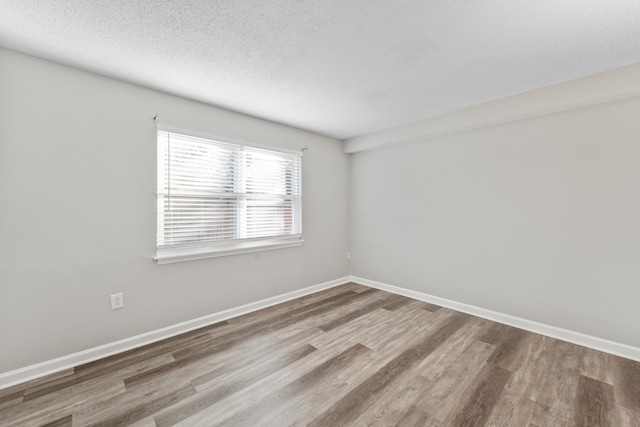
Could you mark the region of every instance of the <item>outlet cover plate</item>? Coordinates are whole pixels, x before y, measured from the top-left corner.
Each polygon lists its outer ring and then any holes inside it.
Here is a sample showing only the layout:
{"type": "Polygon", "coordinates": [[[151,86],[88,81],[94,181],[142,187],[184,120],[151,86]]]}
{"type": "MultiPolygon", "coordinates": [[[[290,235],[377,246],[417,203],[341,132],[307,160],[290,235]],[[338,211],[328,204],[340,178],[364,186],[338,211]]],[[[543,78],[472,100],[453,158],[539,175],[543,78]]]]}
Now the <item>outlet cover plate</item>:
{"type": "Polygon", "coordinates": [[[124,307],[124,304],[123,293],[118,293],[116,294],[110,295],[111,306],[111,310],[114,310],[119,309],[124,307]]]}

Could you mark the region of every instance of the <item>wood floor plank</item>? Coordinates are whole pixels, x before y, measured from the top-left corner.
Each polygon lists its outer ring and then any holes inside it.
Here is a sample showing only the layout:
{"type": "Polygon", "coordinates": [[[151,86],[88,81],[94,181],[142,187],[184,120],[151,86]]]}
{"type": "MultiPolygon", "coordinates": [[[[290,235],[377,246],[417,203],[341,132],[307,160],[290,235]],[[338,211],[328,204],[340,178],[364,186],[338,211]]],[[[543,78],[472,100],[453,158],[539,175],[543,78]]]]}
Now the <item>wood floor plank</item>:
{"type": "Polygon", "coordinates": [[[67,416],[94,404],[125,392],[123,381],[106,378],[97,378],[56,391],[2,410],[0,419],[4,425],[40,425],[59,420],[61,418],[67,416]]]}
{"type": "Polygon", "coordinates": [[[348,283],[343,285],[331,288],[288,301],[285,303],[275,305],[226,320],[231,325],[246,325],[252,323],[263,323],[271,320],[274,316],[283,314],[292,310],[332,298],[333,300],[337,297],[348,300],[349,296],[366,291],[369,295],[375,291],[368,287],[353,283],[348,283]]]}
{"type": "Polygon", "coordinates": [[[530,389],[530,398],[536,402],[535,412],[539,419],[536,423],[542,425],[552,425],[557,422],[567,426],[573,422],[574,407],[578,388],[580,365],[583,358],[584,348],[554,339],[543,340],[546,344],[545,350],[537,361],[539,371],[545,375],[539,375],[537,380],[532,381],[535,387],[530,389]]]}
{"type": "MultiPolygon", "coordinates": [[[[90,364],[79,366],[75,371],[73,375],[68,376],[29,388],[25,392],[25,400],[30,400],[89,380],[101,377],[106,374],[118,378],[126,377],[132,375],[132,372],[139,373],[158,367],[174,360],[171,355],[159,350],[154,350],[148,347],[144,352],[129,353],[120,359],[107,358],[104,367],[94,362],[90,364]]],[[[158,345],[163,346],[167,345],[165,342],[158,345]]]]}
{"type": "Polygon", "coordinates": [[[640,413],[640,363],[625,359],[617,358],[616,363],[618,368],[617,373],[617,381],[620,391],[622,406],[636,413],[640,413]]]}
{"type": "Polygon", "coordinates": [[[243,426],[452,426],[477,425],[515,427],[601,426],[640,427],[640,363],[382,291],[351,283],[312,294],[38,379],[0,390],[0,427],[121,426],[145,427],[238,425],[243,426]]]}
{"type": "MultiPolygon", "coordinates": [[[[252,321],[246,324],[236,324],[236,329],[228,329],[214,336],[215,340],[210,346],[230,344],[234,346],[249,340],[259,339],[269,333],[290,327],[299,327],[304,324],[318,326],[317,320],[328,313],[338,310],[346,305],[350,305],[362,299],[378,295],[384,295],[381,291],[375,290],[371,290],[358,293],[352,292],[347,292],[331,297],[270,317],[268,322],[252,321]]],[[[174,353],[176,358],[180,358],[182,354],[174,353]]],[[[190,353],[186,353],[188,357],[192,357],[190,353]]]]}
{"type": "Polygon", "coordinates": [[[585,349],[584,357],[580,367],[580,374],[587,377],[612,385],[615,385],[618,359],[610,355],[593,349],[585,349]]]}
{"type": "Polygon", "coordinates": [[[394,311],[400,307],[401,307],[407,304],[414,302],[414,300],[410,298],[398,295],[395,295],[393,300],[392,300],[387,304],[381,307],[389,311],[394,311]]]}
{"type": "Polygon", "coordinates": [[[226,375],[238,369],[245,369],[257,363],[261,365],[261,360],[269,360],[294,347],[298,347],[302,344],[307,347],[306,341],[323,332],[318,329],[299,331],[293,327],[285,330],[280,329],[248,341],[243,340],[233,347],[231,342],[226,342],[223,349],[214,347],[205,352],[201,348],[197,353],[197,357],[183,357],[180,364],[168,364],[166,369],[124,380],[128,390],[139,386],[172,387],[190,384],[194,385],[199,392],[208,388],[210,383],[216,383],[224,380],[226,375]]]}
{"type": "MultiPolygon", "coordinates": [[[[519,396],[519,399],[511,405],[510,412],[509,411],[509,407],[495,411],[487,421],[487,425],[498,427],[526,426],[537,425],[532,421],[535,413],[537,404],[528,398],[523,396],[519,396]]],[[[505,388],[503,395],[507,395],[507,399],[512,398],[517,395],[508,389],[505,388]]]]}
{"type": "Polygon", "coordinates": [[[165,353],[169,351],[178,351],[183,348],[188,348],[209,339],[211,332],[228,326],[228,322],[224,321],[218,323],[150,344],[102,359],[81,365],[75,368],[75,376],[79,376],[90,377],[95,374],[99,375],[108,370],[116,369],[149,359],[165,353]]]}
{"type": "Polygon", "coordinates": [[[153,418],[152,417],[148,417],[133,423],[128,426],[129,427],[157,427],[155,422],[153,418]]]}
{"type": "MultiPolygon", "coordinates": [[[[363,356],[357,369],[348,370],[338,374],[333,380],[321,387],[317,387],[313,390],[300,394],[300,399],[291,400],[295,405],[290,411],[285,405],[274,415],[264,419],[264,425],[305,425],[307,419],[312,419],[319,416],[342,398],[369,378],[371,372],[375,372],[381,369],[393,359],[401,349],[409,348],[419,342],[421,337],[438,327],[438,322],[417,324],[413,325],[409,322],[409,329],[397,335],[393,341],[387,341],[387,345],[382,347],[363,356]]],[[[387,310],[382,309],[372,312],[383,316],[376,321],[380,324],[385,325],[390,321],[387,310]]],[[[410,315],[410,311],[406,305],[397,311],[403,310],[402,316],[410,315]]],[[[366,318],[364,316],[349,323],[358,324],[366,318]]],[[[393,390],[393,396],[386,395],[387,398],[396,396],[398,390],[393,390]]],[[[360,419],[354,421],[355,425],[363,425],[360,419]]],[[[357,329],[357,336],[362,337],[361,329],[357,329]]],[[[405,372],[406,377],[409,378],[414,374],[405,372]]],[[[372,407],[379,405],[381,401],[377,401],[372,407]]],[[[393,389],[393,387],[386,387],[385,389],[393,389]]],[[[386,332],[385,327],[381,331],[386,332]]],[[[334,333],[337,329],[330,332],[334,333]]]]}
{"type": "MultiPolygon", "coordinates": [[[[434,381],[439,377],[452,365],[451,361],[456,359],[469,350],[469,346],[477,341],[477,335],[486,329],[488,322],[477,318],[471,318],[465,325],[453,334],[439,347],[422,361],[416,368],[416,373],[424,377],[429,381],[434,381]]],[[[495,350],[494,345],[480,345],[484,349],[490,349],[495,350]]]]}
{"type": "MultiPolygon", "coordinates": [[[[359,292],[354,290],[352,286],[344,285],[321,291],[288,301],[286,303],[273,305],[262,309],[244,314],[227,320],[232,328],[234,325],[245,326],[249,324],[257,324],[270,321],[275,317],[296,309],[320,303],[323,301],[327,302],[339,299],[345,300],[359,292]]],[[[371,288],[364,287],[364,290],[371,291],[371,288]]]]}
{"type": "MultiPolygon", "coordinates": [[[[339,286],[341,287],[338,288],[341,288],[345,290],[350,290],[356,292],[362,292],[370,289],[372,289],[367,286],[359,284],[352,282],[339,286]]],[[[333,288],[331,289],[335,289],[337,288],[333,288]]]]}
{"type": "Polygon", "coordinates": [[[502,391],[494,403],[490,414],[486,420],[486,425],[497,426],[507,426],[512,425],[513,415],[516,408],[521,403],[522,396],[513,392],[504,387],[502,391]]]}
{"type": "Polygon", "coordinates": [[[156,381],[161,382],[174,382],[178,378],[185,380],[187,371],[199,371],[199,366],[197,363],[230,349],[232,345],[231,343],[225,343],[205,348],[199,347],[194,349],[193,353],[187,357],[186,356],[179,359],[174,359],[167,363],[161,365],[154,368],[125,378],[124,383],[127,389],[130,389],[156,381]]]}
{"type": "Polygon", "coordinates": [[[37,379],[0,390],[0,405],[7,400],[11,400],[15,401],[16,397],[20,394],[24,395],[26,390],[35,388],[41,386],[45,386],[62,378],[66,378],[73,375],[75,371],[74,368],[69,368],[37,379]]]}
{"type": "Polygon", "coordinates": [[[397,304],[398,300],[398,296],[387,296],[384,298],[367,304],[356,310],[350,310],[350,312],[340,317],[319,326],[323,331],[327,332],[335,328],[359,317],[361,317],[378,308],[384,308],[390,311],[387,307],[392,306],[394,309],[410,302],[405,300],[407,299],[400,300],[401,304],[397,304]]]}
{"type": "Polygon", "coordinates": [[[57,420],[44,424],[42,427],[71,427],[72,425],[72,414],[63,417],[57,420]]]}
{"type": "Polygon", "coordinates": [[[451,415],[452,420],[450,423],[445,420],[446,424],[463,427],[472,426],[483,426],[491,414],[503,390],[505,385],[511,374],[509,371],[491,364],[487,364],[481,372],[480,372],[467,392],[468,396],[462,399],[460,409],[456,409],[451,415]]]}
{"type": "MultiPolygon", "coordinates": [[[[422,414],[427,415],[422,422],[434,425],[440,424],[434,417],[414,405],[415,402],[420,398],[420,394],[413,393],[414,389],[415,378],[419,376],[420,362],[411,368],[406,370],[399,375],[385,387],[384,391],[377,400],[373,401],[369,407],[361,412],[359,416],[353,421],[352,425],[375,426],[382,427],[401,423],[408,424],[411,417],[406,414],[410,411],[416,416],[422,414]]],[[[466,324],[460,329],[466,329],[466,324]]],[[[437,351],[445,345],[443,344],[436,351],[437,351]]],[[[422,419],[422,415],[418,418],[422,419]]]]}
{"type": "MultiPolygon", "coordinates": [[[[509,392],[520,395],[526,400],[532,400],[538,395],[541,385],[540,379],[544,377],[546,367],[547,359],[542,356],[546,353],[550,351],[548,344],[553,341],[549,338],[540,336],[536,336],[535,340],[528,340],[528,345],[522,346],[519,357],[521,365],[513,371],[513,375],[510,378],[505,387],[509,392]]],[[[526,402],[524,406],[529,406],[526,402]]]]}
{"type": "Polygon", "coordinates": [[[414,305],[410,304],[400,308],[393,312],[382,309],[377,309],[361,317],[355,319],[328,332],[324,335],[313,339],[311,343],[318,348],[329,348],[344,349],[350,347],[354,342],[359,342],[373,350],[384,353],[401,347],[435,325],[441,317],[447,316],[445,311],[440,317],[421,310],[414,305]]]}
{"type": "Polygon", "coordinates": [[[319,381],[330,377],[345,366],[349,366],[352,361],[370,350],[360,344],[356,345],[321,364],[312,370],[283,387],[272,391],[259,401],[243,410],[227,417],[225,413],[217,413],[213,414],[200,412],[195,416],[186,419],[176,425],[193,426],[230,425],[257,425],[262,419],[288,400],[296,396],[299,391],[312,387],[319,381]]]}
{"type": "Polygon", "coordinates": [[[130,360],[130,364],[123,364],[111,365],[111,369],[100,370],[96,370],[89,372],[82,370],[70,377],[66,377],[37,387],[27,389],[24,400],[29,401],[39,397],[48,395],[56,391],[65,389],[75,385],[80,385],[88,381],[98,379],[107,374],[110,378],[123,380],[129,376],[139,374],[143,372],[151,371],[174,361],[173,357],[169,354],[159,354],[153,357],[140,359],[130,360]]]}
{"type": "Polygon", "coordinates": [[[220,358],[219,363],[211,364],[207,364],[208,368],[203,375],[204,369],[199,372],[191,381],[198,391],[204,390],[219,383],[239,371],[246,370],[250,370],[256,367],[269,370],[272,365],[280,365],[282,358],[289,360],[293,363],[296,359],[294,355],[315,351],[316,348],[308,342],[316,334],[320,334],[319,330],[308,330],[300,332],[288,337],[284,337],[280,334],[280,339],[276,340],[274,339],[271,345],[265,345],[261,347],[257,347],[252,352],[250,348],[241,348],[242,352],[230,352],[231,358],[220,358]]]}
{"type": "Polygon", "coordinates": [[[202,371],[213,372],[220,365],[228,365],[228,360],[237,359],[254,348],[262,348],[267,352],[273,345],[290,345],[304,337],[311,338],[315,334],[308,328],[300,332],[298,323],[289,328],[274,328],[263,327],[254,330],[244,329],[238,330],[234,333],[221,333],[187,349],[182,349],[171,353],[176,361],[125,379],[125,385],[129,388],[155,381],[158,386],[163,386],[163,383],[170,383],[178,377],[184,383],[192,378],[201,377],[202,371]]]}
{"type": "MultiPolygon", "coordinates": [[[[271,390],[275,390],[286,387],[291,382],[315,369],[348,349],[341,349],[331,348],[315,351],[303,358],[291,364],[281,371],[276,372],[263,378],[257,382],[247,387],[240,392],[231,395],[220,402],[214,404],[202,411],[198,416],[207,419],[207,418],[215,420],[218,414],[224,413],[227,418],[239,412],[258,402],[266,396],[271,390]]],[[[352,371],[347,370],[336,375],[342,377],[352,371]]],[[[348,376],[343,378],[348,380],[348,376]]],[[[202,392],[206,393],[207,389],[202,392]]]]}
{"type": "Polygon", "coordinates": [[[617,426],[640,427],[640,414],[634,413],[634,412],[622,407],[614,407],[612,420],[613,419],[612,425],[617,426]]]}
{"type": "Polygon", "coordinates": [[[457,313],[450,316],[447,322],[426,337],[417,345],[404,351],[382,368],[374,373],[364,382],[349,393],[320,416],[310,422],[309,426],[339,425],[339,423],[347,423],[356,418],[362,410],[367,408],[378,395],[398,374],[416,364],[439,346],[453,333],[462,326],[469,318],[465,315],[457,313]]]}
{"type": "Polygon", "coordinates": [[[586,427],[597,426],[614,426],[613,421],[613,386],[585,376],[580,376],[578,386],[578,392],[574,418],[577,425],[586,427]]]}
{"type": "MultiPolygon", "coordinates": [[[[398,427],[406,427],[425,426],[430,419],[434,420],[429,414],[425,412],[413,405],[411,405],[405,412],[396,425],[398,427]]],[[[432,421],[431,425],[435,425],[432,421]]]]}
{"type": "MultiPolygon", "coordinates": [[[[319,315],[333,309],[342,307],[346,304],[352,304],[361,299],[373,296],[383,297],[385,295],[381,291],[370,289],[362,292],[345,292],[326,298],[298,307],[286,310],[270,318],[268,326],[272,328],[282,327],[295,322],[302,318],[319,315]]],[[[264,319],[257,319],[258,324],[264,323],[264,319]]],[[[255,323],[244,326],[249,326],[254,327],[255,323]]]]}
{"type": "Polygon", "coordinates": [[[260,424],[265,426],[294,425],[305,425],[307,421],[320,415],[367,377],[367,372],[360,367],[374,367],[379,360],[376,352],[369,351],[350,362],[350,366],[313,384],[313,386],[305,389],[297,389],[294,397],[281,404],[276,410],[271,412],[261,420],[260,424]]]}
{"type": "MultiPolygon", "coordinates": [[[[378,400],[362,413],[353,421],[352,425],[361,425],[371,427],[384,427],[399,424],[400,420],[404,418],[407,411],[411,408],[403,398],[402,400],[400,389],[398,393],[387,393],[378,400]]],[[[428,418],[428,415],[419,409],[414,410],[415,415],[425,414],[424,421],[428,418]]]]}
{"type": "Polygon", "coordinates": [[[430,312],[434,312],[442,308],[443,307],[434,304],[426,303],[422,303],[421,307],[422,309],[430,312]]]}
{"type": "Polygon", "coordinates": [[[541,336],[524,330],[504,325],[500,325],[501,336],[497,339],[483,339],[483,341],[493,344],[496,348],[494,352],[487,361],[512,372],[514,372],[523,366],[532,350],[539,346],[542,338],[541,336]]]}
{"type": "Polygon", "coordinates": [[[369,333],[365,334],[361,334],[356,330],[359,341],[368,347],[376,351],[385,352],[395,349],[400,349],[419,339],[422,335],[438,327],[439,324],[455,312],[447,310],[442,310],[436,314],[420,309],[419,304],[415,304],[411,303],[403,306],[392,312],[382,309],[385,316],[385,321],[373,329],[369,329],[369,333]]]}
{"type": "Polygon", "coordinates": [[[126,426],[141,421],[157,412],[165,407],[173,405],[198,393],[191,385],[183,388],[175,390],[154,390],[143,397],[126,394],[110,399],[74,414],[74,424],[93,427],[126,426]]]}
{"type": "Polygon", "coordinates": [[[460,400],[473,381],[486,365],[486,360],[494,350],[493,345],[479,341],[472,341],[447,369],[443,371],[441,375],[432,380],[424,380],[419,388],[412,390],[412,394],[416,395],[414,404],[440,420],[444,420],[452,414],[459,406],[460,400]]]}
{"type": "Polygon", "coordinates": [[[184,400],[157,413],[154,418],[157,426],[170,426],[190,417],[254,383],[286,367],[295,361],[304,357],[317,349],[307,344],[301,347],[286,351],[278,357],[266,359],[263,363],[259,363],[245,369],[234,371],[234,375],[229,375],[224,378],[216,380],[209,378],[207,382],[200,385],[209,387],[196,388],[199,393],[184,400]]]}
{"type": "Polygon", "coordinates": [[[371,348],[365,341],[367,337],[380,333],[384,329],[384,325],[389,323],[389,311],[378,309],[332,330],[310,338],[309,343],[317,348],[322,349],[334,348],[343,350],[350,347],[357,342],[361,343],[371,348]]]}
{"type": "Polygon", "coordinates": [[[22,402],[23,402],[24,390],[20,391],[15,391],[14,393],[10,394],[7,393],[4,397],[0,398],[0,411],[4,407],[14,406],[22,402]]]}

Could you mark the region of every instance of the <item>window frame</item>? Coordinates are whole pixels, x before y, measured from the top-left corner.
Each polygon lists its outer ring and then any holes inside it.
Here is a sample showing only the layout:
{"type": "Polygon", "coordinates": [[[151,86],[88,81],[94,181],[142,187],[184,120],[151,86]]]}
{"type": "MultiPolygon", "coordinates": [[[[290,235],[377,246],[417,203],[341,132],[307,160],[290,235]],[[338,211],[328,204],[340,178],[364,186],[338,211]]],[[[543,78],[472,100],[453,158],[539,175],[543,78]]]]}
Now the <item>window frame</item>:
{"type": "Polygon", "coordinates": [[[299,184],[300,188],[299,203],[299,233],[291,235],[281,235],[269,237],[247,238],[215,242],[203,242],[199,245],[189,245],[185,247],[178,245],[159,248],[158,242],[159,228],[159,205],[156,206],[156,255],[152,258],[159,264],[163,264],[242,254],[255,252],[302,246],[304,242],[302,235],[302,212],[303,208],[302,195],[302,152],[254,143],[185,129],[158,124],[155,134],[156,164],[156,204],[160,203],[160,197],[158,182],[160,178],[159,170],[160,150],[159,132],[167,132],[227,144],[237,145],[251,149],[263,150],[278,153],[294,155],[300,158],[299,184]]]}

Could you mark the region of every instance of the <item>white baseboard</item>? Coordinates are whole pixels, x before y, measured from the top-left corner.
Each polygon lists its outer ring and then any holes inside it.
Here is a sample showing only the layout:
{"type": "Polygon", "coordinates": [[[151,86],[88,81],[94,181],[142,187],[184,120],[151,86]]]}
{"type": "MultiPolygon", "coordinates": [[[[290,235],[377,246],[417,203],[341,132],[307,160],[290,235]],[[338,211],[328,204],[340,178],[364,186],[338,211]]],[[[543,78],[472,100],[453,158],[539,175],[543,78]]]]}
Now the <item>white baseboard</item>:
{"type": "Polygon", "coordinates": [[[363,285],[437,305],[525,330],[554,338],[618,356],[640,362],[640,348],[619,343],[581,333],[509,315],[427,294],[351,275],[350,281],[363,285]]]}
{"type": "Polygon", "coordinates": [[[349,282],[350,277],[344,277],[262,300],[198,318],[100,346],[0,374],[0,390],[18,384],[62,371],[86,363],[146,345],[222,321],[268,307],[349,282]]]}

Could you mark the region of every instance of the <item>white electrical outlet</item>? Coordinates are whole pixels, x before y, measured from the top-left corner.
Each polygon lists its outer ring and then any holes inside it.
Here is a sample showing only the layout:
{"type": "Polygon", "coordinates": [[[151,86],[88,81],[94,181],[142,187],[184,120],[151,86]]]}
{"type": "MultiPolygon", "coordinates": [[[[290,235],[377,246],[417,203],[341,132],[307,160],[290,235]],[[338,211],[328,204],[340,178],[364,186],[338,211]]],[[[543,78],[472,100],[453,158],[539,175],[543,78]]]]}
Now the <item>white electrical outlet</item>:
{"type": "Polygon", "coordinates": [[[111,306],[111,310],[114,310],[119,309],[124,307],[124,304],[123,293],[118,293],[110,296],[111,306]]]}

